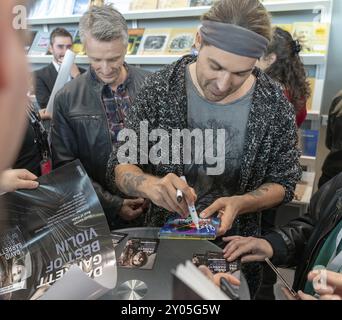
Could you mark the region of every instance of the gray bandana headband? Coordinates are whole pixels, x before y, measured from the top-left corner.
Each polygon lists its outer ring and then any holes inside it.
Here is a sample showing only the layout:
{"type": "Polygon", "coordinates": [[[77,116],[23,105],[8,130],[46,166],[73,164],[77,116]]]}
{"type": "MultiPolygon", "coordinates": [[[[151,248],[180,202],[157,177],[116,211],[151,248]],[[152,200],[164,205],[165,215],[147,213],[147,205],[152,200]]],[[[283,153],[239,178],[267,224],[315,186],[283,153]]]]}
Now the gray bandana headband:
{"type": "Polygon", "coordinates": [[[204,20],[201,27],[200,32],[204,41],[213,46],[223,50],[237,55],[254,58],[258,59],[263,56],[267,48],[269,41],[264,37],[254,32],[236,25],[212,21],[204,20]]]}

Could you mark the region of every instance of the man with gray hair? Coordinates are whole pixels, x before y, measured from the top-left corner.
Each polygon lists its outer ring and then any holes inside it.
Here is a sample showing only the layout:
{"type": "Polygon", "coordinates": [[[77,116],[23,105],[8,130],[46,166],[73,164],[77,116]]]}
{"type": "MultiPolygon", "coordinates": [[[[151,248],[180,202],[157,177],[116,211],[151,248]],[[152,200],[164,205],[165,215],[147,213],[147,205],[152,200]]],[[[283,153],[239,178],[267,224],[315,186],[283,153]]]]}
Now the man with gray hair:
{"type": "Polygon", "coordinates": [[[55,97],[52,130],[53,165],[57,167],[79,158],[90,177],[107,217],[111,229],[126,226],[128,221],[132,221],[142,214],[146,204],[142,198],[130,199],[123,199],[105,189],[105,179],[106,165],[113,147],[116,143],[117,134],[125,125],[125,116],[131,105],[148,72],[128,65],[124,61],[128,43],[128,28],[124,17],[110,5],[101,6],[93,6],[81,17],[79,27],[80,35],[90,62],[90,67],[87,72],[65,86],[55,97]]]}

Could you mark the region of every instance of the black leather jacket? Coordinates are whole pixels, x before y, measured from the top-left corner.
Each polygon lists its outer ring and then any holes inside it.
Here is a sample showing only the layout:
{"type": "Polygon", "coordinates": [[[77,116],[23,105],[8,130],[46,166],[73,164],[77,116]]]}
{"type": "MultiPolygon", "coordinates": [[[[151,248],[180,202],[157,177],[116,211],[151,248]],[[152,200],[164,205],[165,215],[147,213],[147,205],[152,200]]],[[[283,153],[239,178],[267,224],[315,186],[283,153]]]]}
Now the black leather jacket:
{"type": "Polygon", "coordinates": [[[313,197],[310,203],[309,209],[309,213],[304,216],[294,220],[282,227],[274,228],[271,233],[263,237],[270,242],[273,248],[274,254],[272,259],[273,263],[279,266],[297,266],[295,276],[294,284],[293,286],[295,290],[303,290],[311,267],[324,243],[327,236],[342,219],[342,172],[324,185],[313,197]]]}
{"type": "MultiPolygon", "coordinates": [[[[54,104],[52,128],[52,149],[54,166],[57,167],[79,158],[93,182],[94,187],[111,227],[115,228],[114,222],[118,219],[117,214],[120,210],[122,205],[123,199],[111,193],[106,189],[105,179],[107,163],[110,154],[113,148],[110,136],[107,118],[105,110],[101,97],[102,90],[104,84],[93,78],[89,69],[86,73],[81,75],[74,80],[65,85],[63,89],[58,92],[55,98],[54,104]]],[[[129,65],[128,70],[128,78],[126,82],[130,97],[134,99],[149,72],[129,65]]]]}

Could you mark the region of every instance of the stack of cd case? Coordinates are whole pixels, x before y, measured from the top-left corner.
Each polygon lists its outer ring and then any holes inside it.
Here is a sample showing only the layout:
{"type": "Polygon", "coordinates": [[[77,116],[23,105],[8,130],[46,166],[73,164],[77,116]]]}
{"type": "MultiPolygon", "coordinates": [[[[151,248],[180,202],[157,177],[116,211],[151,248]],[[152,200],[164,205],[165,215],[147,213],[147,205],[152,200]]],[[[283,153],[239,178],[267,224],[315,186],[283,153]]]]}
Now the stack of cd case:
{"type": "Polygon", "coordinates": [[[159,239],[181,239],[204,240],[212,240],[216,238],[217,232],[220,222],[218,218],[199,219],[199,229],[197,229],[190,216],[186,219],[179,218],[179,215],[172,215],[166,222],[159,232],[159,239]]]}

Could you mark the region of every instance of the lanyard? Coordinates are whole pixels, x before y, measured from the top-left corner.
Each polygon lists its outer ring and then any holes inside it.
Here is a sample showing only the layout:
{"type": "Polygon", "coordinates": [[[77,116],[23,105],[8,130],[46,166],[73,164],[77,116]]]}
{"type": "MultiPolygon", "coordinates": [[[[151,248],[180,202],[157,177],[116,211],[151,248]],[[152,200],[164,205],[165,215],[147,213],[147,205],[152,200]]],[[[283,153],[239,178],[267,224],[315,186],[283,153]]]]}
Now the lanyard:
{"type": "Polygon", "coordinates": [[[47,131],[46,131],[44,126],[41,121],[39,114],[34,111],[33,108],[29,107],[27,111],[29,118],[35,133],[35,137],[37,141],[40,152],[43,160],[44,160],[49,158],[51,153],[47,137],[47,131]]]}

